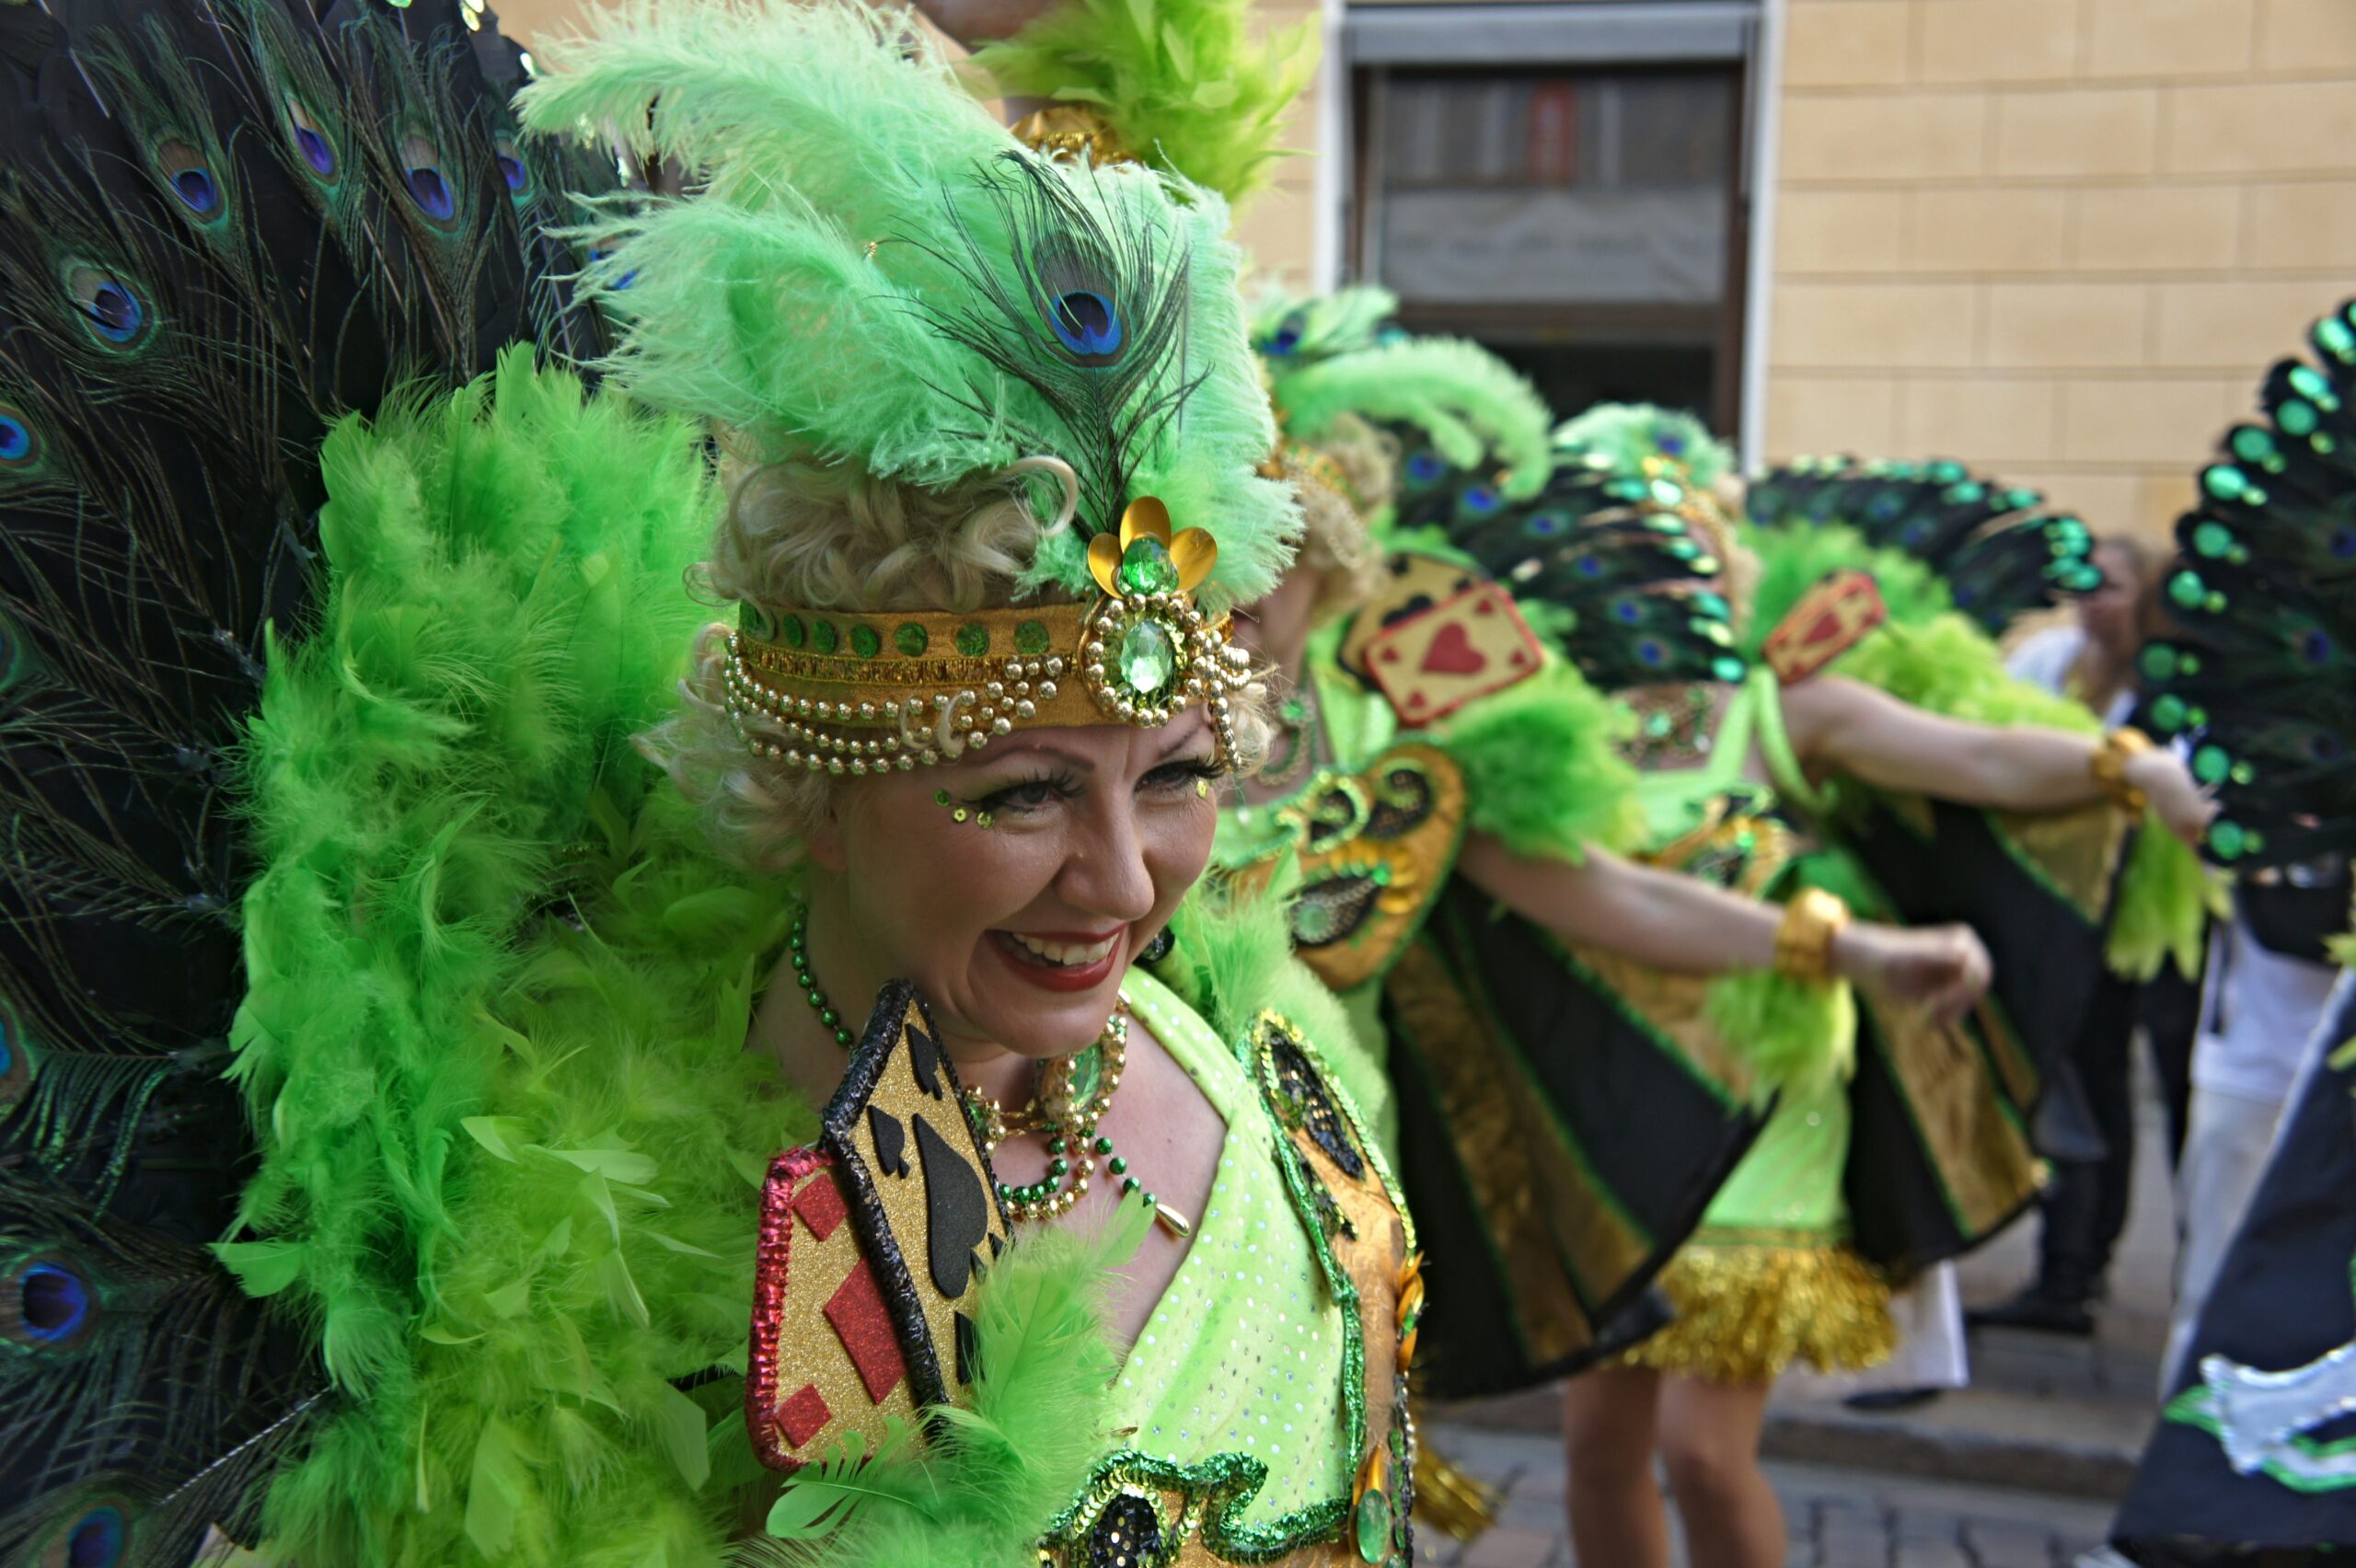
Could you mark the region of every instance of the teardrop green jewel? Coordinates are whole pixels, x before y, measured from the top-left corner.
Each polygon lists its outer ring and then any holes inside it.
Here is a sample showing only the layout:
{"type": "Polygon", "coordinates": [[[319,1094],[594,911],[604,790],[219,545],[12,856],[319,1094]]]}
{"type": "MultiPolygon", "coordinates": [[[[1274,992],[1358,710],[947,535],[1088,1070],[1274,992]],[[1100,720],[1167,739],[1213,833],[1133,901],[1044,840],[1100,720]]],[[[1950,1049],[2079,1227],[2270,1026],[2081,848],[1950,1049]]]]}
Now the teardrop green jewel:
{"type": "Polygon", "coordinates": [[[1170,686],[1176,674],[1176,650],[1168,631],[1158,620],[1141,619],[1131,624],[1125,632],[1116,656],[1122,681],[1130,689],[1149,698],[1170,686]]]}

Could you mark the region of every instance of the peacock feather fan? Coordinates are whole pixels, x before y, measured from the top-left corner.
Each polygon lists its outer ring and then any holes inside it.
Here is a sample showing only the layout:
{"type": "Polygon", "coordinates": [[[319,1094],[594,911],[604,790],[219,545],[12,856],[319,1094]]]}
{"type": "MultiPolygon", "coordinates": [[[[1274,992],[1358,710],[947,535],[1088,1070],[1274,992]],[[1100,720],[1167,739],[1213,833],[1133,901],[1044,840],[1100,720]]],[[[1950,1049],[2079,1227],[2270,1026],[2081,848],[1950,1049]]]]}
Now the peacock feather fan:
{"type": "Polygon", "coordinates": [[[1464,340],[1411,335],[1387,327],[1398,306],[1395,295],[1377,286],[1357,285],[1306,301],[1276,295],[1255,312],[1254,337],[1287,437],[1314,445],[1345,415],[1376,423],[1409,425],[1458,468],[1486,468],[1506,495],[1526,499],[1543,486],[1553,467],[1548,409],[1528,382],[1491,352],[1464,340]]]}
{"type": "Polygon", "coordinates": [[[1315,73],[1320,43],[1314,16],[1256,42],[1247,35],[1245,0],[1065,0],[1033,18],[1011,38],[980,46],[971,63],[997,95],[1083,106],[1101,116],[1123,147],[1239,204],[1266,185],[1281,152],[1276,144],[1287,111],[1315,73]]]}
{"type": "Polygon", "coordinates": [[[402,380],[456,382],[488,367],[490,346],[545,337],[559,352],[601,352],[602,330],[560,281],[579,261],[559,235],[557,165],[517,147],[499,104],[519,56],[459,0],[417,0],[406,9],[276,0],[52,0],[0,8],[0,812],[9,824],[0,897],[0,1562],[186,1562],[209,1528],[248,1534],[266,1472],[330,1405],[310,1332],[249,1297],[212,1247],[237,1231],[239,1190],[257,1151],[226,1042],[245,981],[237,899],[254,870],[237,764],[275,628],[299,629],[313,611],[319,444],[334,420],[373,408],[402,380]]]}
{"type": "Polygon", "coordinates": [[[1944,584],[1954,606],[1992,635],[2001,635],[2019,616],[2054,605],[2064,595],[2088,592],[2101,583],[2091,533],[2075,514],[2050,511],[2038,491],[1992,483],[1950,459],[1911,463],[1836,457],[1802,459],[1755,477],[1746,488],[1746,512],[1757,527],[1847,528],[1855,532],[1866,549],[1900,551],[1928,567],[1944,584]]]}
{"type": "Polygon", "coordinates": [[[769,2],[635,10],[601,20],[596,32],[540,52],[544,73],[518,99],[528,125],[561,136],[584,124],[623,126],[639,151],[694,172],[696,197],[614,216],[589,280],[627,321],[607,369],[647,404],[717,421],[748,459],[852,463],[870,475],[941,490],[985,478],[1032,455],[1063,458],[1081,480],[1076,527],[1043,529],[1022,585],[1091,594],[1085,547],[1139,496],[1159,496],[1181,525],[1207,527],[1220,546],[1214,580],[1241,600],[1266,591],[1288,559],[1298,514],[1285,488],[1254,473],[1275,434],[1246,346],[1224,202],[1145,167],[1054,161],[1023,148],[963,89],[934,47],[897,15],[769,2]]]}
{"type": "Polygon", "coordinates": [[[1590,451],[1563,446],[1550,478],[1535,495],[1516,501],[1484,474],[1456,466],[1437,447],[1415,444],[1412,432],[1401,432],[1405,453],[1399,469],[1397,523],[1401,529],[1436,530],[1511,589],[1530,620],[1600,689],[1609,692],[1657,682],[1740,681],[1749,666],[1738,650],[1732,603],[1726,589],[1723,529],[1715,524],[1711,498],[1669,474],[1617,473],[1590,451]]]}
{"type": "Polygon", "coordinates": [[[2144,646],[2140,668],[2155,695],[2150,710],[2158,730],[2190,739],[2193,773],[2216,790],[2221,808],[2205,844],[2211,859],[2235,867],[2273,866],[2356,847],[2356,309],[2353,300],[2316,322],[2308,335],[2315,360],[2285,359],[2272,367],[2260,388],[2261,421],[2235,425],[2198,479],[2198,506],[2177,524],[2177,555],[2165,583],[2165,604],[2177,630],[2144,646]]]}

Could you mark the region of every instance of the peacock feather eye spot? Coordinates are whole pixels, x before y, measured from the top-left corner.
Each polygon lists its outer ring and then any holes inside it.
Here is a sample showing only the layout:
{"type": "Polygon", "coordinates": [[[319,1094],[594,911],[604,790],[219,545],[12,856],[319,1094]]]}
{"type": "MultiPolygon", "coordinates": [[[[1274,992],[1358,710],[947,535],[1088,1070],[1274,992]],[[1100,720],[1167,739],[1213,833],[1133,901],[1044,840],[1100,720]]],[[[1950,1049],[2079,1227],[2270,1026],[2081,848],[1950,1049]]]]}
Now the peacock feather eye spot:
{"type": "Polygon", "coordinates": [[[1881,494],[1873,498],[1867,508],[1868,516],[1873,521],[1882,523],[1893,521],[1902,511],[1903,503],[1900,498],[1892,494],[1881,494]]]}
{"type": "Polygon", "coordinates": [[[38,449],[31,425],[15,410],[0,405],[0,469],[29,467],[38,449]]]}
{"type": "Polygon", "coordinates": [[[1465,512],[1476,514],[1485,514],[1496,511],[1501,502],[1499,492],[1489,485],[1475,485],[1468,489],[1463,494],[1461,504],[1465,512]]]}
{"type": "Polygon", "coordinates": [[[1667,662],[1667,651],[1664,645],[1657,640],[1648,638],[1638,641],[1636,651],[1639,662],[1648,667],[1657,668],[1667,662]]]}
{"type": "Polygon", "coordinates": [[[298,100],[290,98],[286,103],[289,123],[297,149],[310,171],[322,180],[332,179],[338,171],[339,162],[335,145],[317,121],[298,100]]]}
{"type": "Polygon", "coordinates": [[[178,199],[195,216],[202,220],[216,217],[224,211],[220,182],[202,155],[192,145],[177,140],[165,142],[158,146],[156,157],[161,173],[178,199]]]}
{"type": "Polygon", "coordinates": [[[110,1503],[92,1507],[81,1514],[50,1549],[54,1557],[45,1553],[40,1561],[45,1564],[54,1561],[63,1568],[115,1568],[126,1559],[130,1539],[129,1521],[123,1511],[110,1503]]]}
{"type": "Polygon", "coordinates": [[[1632,599],[1623,598],[1613,603],[1612,611],[1615,617],[1623,624],[1635,625],[1641,619],[1641,606],[1632,599]]]}
{"type": "MultiPolygon", "coordinates": [[[[2356,527],[2342,524],[2335,527],[2329,535],[2327,548],[2332,556],[2339,560],[2356,558],[2356,527]]],[[[5,452],[0,450],[0,455],[5,455],[5,452]]]]}
{"type": "Polygon", "coordinates": [[[1438,478],[1444,470],[1442,461],[1435,455],[1428,452],[1419,452],[1409,459],[1406,467],[1410,478],[1419,483],[1429,483],[1438,478]]]}
{"type": "Polygon", "coordinates": [[[532,183],[530,170],[516,142],[511,137],[502,133],[494,138],[494,158],[508,190],[519,201],[530,195],[532,183]]]}
{"type": "Polygon", "coordinates": [[[2232,432],[2229,444],[2235,456],[2244,461],[2262,464],[2278,455],[2277,448],[2269,433],[2255,426],[2244,426],[2232,432]]]}
{"type": "Polygon", "coordinates": [[[2329,636],[2319,629],[2310,629],[2298,637],[2297,646],[2300,656],[2312,665],[2319,666],[2328,662],[2334,651],[2334,643],[2329,636]]]}
{"type": "Polygon", "coordinates": [[[1278,357],[1289,355],[1297,351],[1305,335],[1305,321],[1300,312],[1295,312],[1287,316],[1267,340],[1265,352],[1278,357]]]}
{"type": "Polygon", "coordinates": [[[2346,362],[2356,359],[2356,330],[2342,317],[2335,316],[2321,318],[2315,328],[2314,338],[2319,347],[2335,358],[2346,362]]]}
{"type": "Polygon", "coordinates": [[[447,223],[456,215],[456,195],[432,144],[420,135],[409,135],[402,139],[401,149],[405,181],[413,203],[430,219],[437,223],[447,223]]]}
{"type": "Polygon", "coordinates": [[[126,347],[141,338],[147,324],[147,310],[139,294],[125,281],[92,266],[76,265],[68,270],[67,284],[74,300],[95,335],[110,344],[126,347]]]}
{"type": "Polygon", "coordinates": [[[1682,455],[1687,449],[1687,444],[1683,436],[1675,432],[1661,432],[1656,436],[1656,447],[1663,454],[1673,457],[1682,455]]]}
{"type": "Polygon", "coordinates": [[[1092,289],[1074,289],[1056,295],[1047,313],[1050,325],[1061,343],[1075,355],[1091,358],[1118,353],[1126,334],[1117,310],[1109,297],[1092,289]]]}
{"type": "Polygon", "coordinates": [[[1525,525],[1527,532],[1532,536],[1549,537],[1561,534],[1565,526],[1565,521],[1561,513],[1553,512],[1541,512],[1530,516],[1525,525]]]}
{"type": "Polygon", "coordinates": [[[71,1268],[54,1260],[38,1258],[18,1264],[8,1275],[6,1297],[0,1297],[0,1333],[34,1351],[63,1348],[80,1339],[92,1327],[98,1308],[87,1283],[71,1268]]]}

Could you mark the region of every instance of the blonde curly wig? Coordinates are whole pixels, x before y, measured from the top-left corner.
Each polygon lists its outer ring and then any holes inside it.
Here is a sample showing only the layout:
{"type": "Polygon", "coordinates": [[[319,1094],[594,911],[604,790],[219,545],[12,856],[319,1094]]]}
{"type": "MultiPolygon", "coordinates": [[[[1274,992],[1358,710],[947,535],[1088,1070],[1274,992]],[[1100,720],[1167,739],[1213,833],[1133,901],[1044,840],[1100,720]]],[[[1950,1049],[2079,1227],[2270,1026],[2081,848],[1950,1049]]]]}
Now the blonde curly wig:
{"type": "Polygon", "coordinates": [[[1276,458],[1283,476],[1299,494],[1305,524],[1297,566],[1316,572],[1320,584],[1310,624],[1319,627],[1352,613],[1372,596],[1381,582],[1384,553],[1373,538],[1367,519],[1370,511],[1388,506],[1393,491],[1398,455],[1396,440],[1354,414],[1341,414],[1315,444],[1286,443],[1276,458]]]}

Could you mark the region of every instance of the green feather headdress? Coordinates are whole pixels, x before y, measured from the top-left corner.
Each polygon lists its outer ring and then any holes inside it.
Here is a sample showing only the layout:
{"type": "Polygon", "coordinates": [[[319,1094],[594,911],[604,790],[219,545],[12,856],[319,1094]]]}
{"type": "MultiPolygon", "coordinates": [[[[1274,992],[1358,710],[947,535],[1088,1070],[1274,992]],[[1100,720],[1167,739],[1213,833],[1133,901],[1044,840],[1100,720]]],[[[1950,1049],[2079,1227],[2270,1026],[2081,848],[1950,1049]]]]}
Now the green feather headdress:
{"type": "Polygon", "coordinates": [[[1313,300],[1275,297],[1255,313],[1253,334],[1288,438],[1315,444],[1345,414],[1378,422],[1404,422],[1420,428],[1450,463],[1469,470],[1493,461],[1506,469],[1500,487],[1507,496],[1524,500],[1542,488],[1552,470],[1551,412],[1529,383],[1490,352],[1468,340],[1384,332],[1383,325],[1396,310],[1396,297],[1380,287],[1358,284],[1313,300]]]}
{"type": "Polygon", "coordinates": [[[1739,474],[1739,462],[1734,451],[1691,413],[1649,404],[1607,403],[1597,405],[1561,425],[1554,436],[1558,459],[1576,459],[1621,477],[1647,477],[1660,463],[1667,463],[1688,486],[1707,490],[1727,476],[1739,474]]]}
{"type": "Polygon", "coordinates": [[[1320,46],[1315,17],[1254,42],[1247,34],[1245,0],[1064,0],[1006,39],[977,49],[971,63],[998,94],[1087,108],[1129,152],[1240,203],[1268,182],[1272,167],[1284,154],[1276,144],[1281,120],[1315,72],[1320,46]]]}
{"type": "Polygon", "coordinates": [[[1044,526],[1019,587],[1092,595],[1089,541],[1117,529],[1130,502],[1158,496],[1178,526],[1207,528],[1219,548],[1211,580],[1245,601],[1270,588],[1288,559],[1298,514],[1285,487],[1253,474],[1275,435],[1245,335],[1225,204],[1214,195],[1145,169],[1055,162],[1025,150],[975,101],[907,17],[838,4],[717,1],[606,14],[587,36],[541,51],[542,75],[519,100],[527,126],[555,135],[605,126],[703,182],[696,196],[603,213],[589,282],[628,325],[606,371],[643,402],[714,421],[755,458],[856,464],[871,475],[940,490],[983,478],[1036,454],[1064,459],[1080,479],[1074,527],[1044,526]]]}

